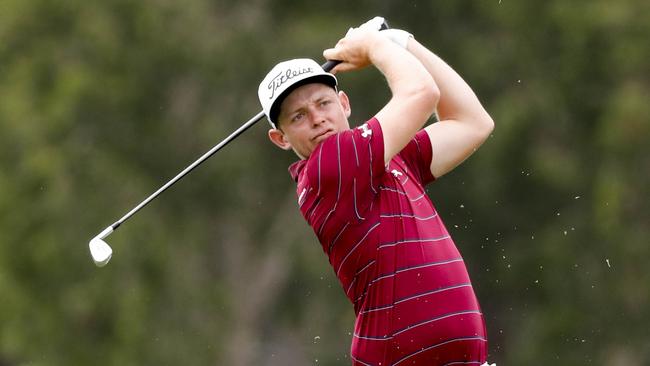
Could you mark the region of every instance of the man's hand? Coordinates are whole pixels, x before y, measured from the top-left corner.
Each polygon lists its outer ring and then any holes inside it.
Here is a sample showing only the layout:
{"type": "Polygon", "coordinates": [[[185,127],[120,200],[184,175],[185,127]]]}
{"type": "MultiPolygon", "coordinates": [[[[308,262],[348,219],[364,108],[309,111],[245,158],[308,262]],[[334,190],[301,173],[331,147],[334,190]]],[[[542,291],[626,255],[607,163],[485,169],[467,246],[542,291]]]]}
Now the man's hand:
{"type": "Polygon", "coordinates": [[[340,65],[331,70],[333,74],[340,71],[348,71],[362,68],[371,63],[369,56],[369,49],[357,48],[361,45],[355,43],[362,42],[362,46],[372,47],[373,45],[366,42],[372,42],[370,34],[378,33],[383,37],[391,41],[399,46],[403,49],[407,48],[409,39],[413,38],[412,34],[400,29],[389,29],[381,30],[385,23],[385,18],[377,16],[355,28],[350,28],[343,39],[341,39],[333,49],[325,50],[323,54],[326,59],[342,61],[342,65],[340,65]],[[353,51],[348,50],[353,48],[353,51]]]}
{"type": "MultiPolygon", "coordinates": [[[[358,28],[362,29],[373,30],[379,31],[385,23],[385,19],[383,17],[377,16],[359,26],[358,28]]],[[[349,28],[352,29],[354,28],[349,28]]]]}
{"type": "MultiPolygon", "coordinates": [[[[400,29],[388,29],[382,30],[381,29],[385,22],[385,18],[377,16],[357,27],[360,29],[376,30],[381,31],[381,35],[389,39],[402,48],[406,49],[408,44],[408,40],[414,36],[410,33],[400,29]]],[[[355,28],[350,28],[351,30],[355,28]]]]}
{"type": "Polygon", "coordinates": [[[382,43],[387,41],[388,39],[380,35],[380,32],[369,27],[362,26],[358,28],[351,28],[347,33],[345,37],[338,41],[335,47],[328,49],[323,52],[323,56],[329,60],[337,60],[342,61],[331,71],[332,73],[349,71],[363,68],[372,63],[371,59],[371,55],[374,50],[381,46],[382,43]]]}
{"type": "Polygon", "coordinates": [[[346,36],[338,42],[335,47],[324,51],[323,56],[330,60],[337,60],[342,61],[332,71],[337,72],[359,69],[372,63],[386,77],[392,96],[388,102],[375,116],[381,125],[384,142],[384,159],[386,163],[406,145],[421,128],[434,111],[439,98],[439,92],[434,80],[415,56],[398,45],[380,32],[370,26],[362,26],[350,30],[346,36]]]}

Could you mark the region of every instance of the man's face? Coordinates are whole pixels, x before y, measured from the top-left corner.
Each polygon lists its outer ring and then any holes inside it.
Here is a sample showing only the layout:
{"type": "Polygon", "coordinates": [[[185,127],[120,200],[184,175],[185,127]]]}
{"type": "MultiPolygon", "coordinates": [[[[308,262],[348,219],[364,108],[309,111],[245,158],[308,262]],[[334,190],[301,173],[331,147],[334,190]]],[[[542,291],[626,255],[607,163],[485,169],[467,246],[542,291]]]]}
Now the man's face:
{"type": "Polygon", "coordinates": [[[317,83],[300,86],[290,93],[282,102],[278,119],[278,130],[269,130],[269,136],[274,143],[285,150],[293,149],[299,157],[305,159],[309,157],[318,144],[328,137],[338,132],[349,129],[348,118],[350,114],[350,107],[348,97],[342,92],[337,93],[332,87],[317,83]]]}

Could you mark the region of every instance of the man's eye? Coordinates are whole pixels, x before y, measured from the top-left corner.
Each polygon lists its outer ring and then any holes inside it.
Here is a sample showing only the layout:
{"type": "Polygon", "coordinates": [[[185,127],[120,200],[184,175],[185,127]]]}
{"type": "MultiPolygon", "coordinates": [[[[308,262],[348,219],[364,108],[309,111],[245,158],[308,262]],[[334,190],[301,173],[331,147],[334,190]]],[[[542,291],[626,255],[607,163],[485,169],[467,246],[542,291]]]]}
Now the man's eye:
{"type": "Polygon", "coordinates": [[[301,120],[304,115],[303,113],[299,113],[295,115],[294,115],[291,120],[291,121],[295,122],[301,120]]]}

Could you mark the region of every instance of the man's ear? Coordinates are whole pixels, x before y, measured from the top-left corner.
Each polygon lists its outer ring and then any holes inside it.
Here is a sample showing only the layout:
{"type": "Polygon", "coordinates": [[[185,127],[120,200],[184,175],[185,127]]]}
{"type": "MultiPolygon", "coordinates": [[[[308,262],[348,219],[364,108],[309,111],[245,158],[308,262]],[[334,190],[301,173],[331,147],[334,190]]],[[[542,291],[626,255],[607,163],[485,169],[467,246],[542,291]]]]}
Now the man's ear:
{"type": "Polygon", "coordinates": [[[288,150],[292,147],[282,131],[278,129],[270,129],[268,132],[269,139],[270,139],[272,143],[284,150],[288,150]]]}
{"type": "Polygon", "coordinates": [[[338,92],[339,99],[345,113],[347,119],[348,118],[349,118],[351,114],[351,107],[349,99],[347,95],[344,91],[342,91],[342,90],[338,92]]]}

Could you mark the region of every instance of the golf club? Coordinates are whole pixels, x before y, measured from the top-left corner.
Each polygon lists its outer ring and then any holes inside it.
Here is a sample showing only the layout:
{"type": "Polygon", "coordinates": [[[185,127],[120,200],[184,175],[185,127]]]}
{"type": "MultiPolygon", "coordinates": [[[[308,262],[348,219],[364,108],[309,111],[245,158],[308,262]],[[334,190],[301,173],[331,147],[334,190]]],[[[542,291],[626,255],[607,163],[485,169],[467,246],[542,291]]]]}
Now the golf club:
{"type": "MultiPolygon", "coordinates": [[[[94,263],[99,267],[105,266],[111,258],[113,253],[112,248],[103,240],[112,233],[123,223],[167,189],[213,155],[218,151],[256,123],[265,117],[264,113],[262,110],[223,140],[208,151],[166,183],[117,221],[111,225],[107,227],[96,236],[89,241],[89,249],[94,263]]],[[[331,71],[341,61],[329,60],[321,66],[327,72],[331,71]]],[[[382,19],[382,23],[379,30],[389,29],[387,23],[382,19]]]]}

